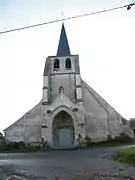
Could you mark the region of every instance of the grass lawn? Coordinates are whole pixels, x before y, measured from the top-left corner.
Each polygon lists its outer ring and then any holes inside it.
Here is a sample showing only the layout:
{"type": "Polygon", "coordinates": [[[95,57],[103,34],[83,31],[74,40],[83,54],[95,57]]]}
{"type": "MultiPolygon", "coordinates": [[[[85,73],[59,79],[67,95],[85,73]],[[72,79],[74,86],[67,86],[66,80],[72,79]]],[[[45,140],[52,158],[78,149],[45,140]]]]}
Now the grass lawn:
{"type": "Polygon", "coordinates": [[[135,165],[135,147],[131,147],[133,148],[130,148],[120,151],[115,155],[114,159],[120,162],[128,163],[134,165],[135,165]]]}
{"type": "MultiPolygon", "coordinates": [[[[11,143],[7,144],[4,142],[2,143],[1,144],[0,149],[0,153],[16,153],[27,152],[25,153],[32,152],[38,152],[51,151],[56,149],[53,149],[47,145],[45,145],[42,147],[38,146],[37,148],[37,146],[33,146],[29,144],[24,144],[23,142],[15,143],[11,143]]],[[[125,139],[110,139],[110,140],[102,142],[98,142],[92,143],[94,142],[89,141],[83,144],[78,145],[80,146],[75,147],[75,149],[82,148],[91,148],[89,149],[94,148],[99,148],[112,147],[125,145],[129,145],[133,144],[133,141],[128,139],[128,142],[126,138],[126,142],[125,143],[125,139]]]]}
{"type": "Polygon", "coordinates": [[[112,147],[126,145],[130,145],[134,143],[130,142],[100,142],[102,143],[98,142],[100,143],[94,143],[88,146],[91,148],[92,147],[98,147],[96,148],[101,147],[112,147]]]}

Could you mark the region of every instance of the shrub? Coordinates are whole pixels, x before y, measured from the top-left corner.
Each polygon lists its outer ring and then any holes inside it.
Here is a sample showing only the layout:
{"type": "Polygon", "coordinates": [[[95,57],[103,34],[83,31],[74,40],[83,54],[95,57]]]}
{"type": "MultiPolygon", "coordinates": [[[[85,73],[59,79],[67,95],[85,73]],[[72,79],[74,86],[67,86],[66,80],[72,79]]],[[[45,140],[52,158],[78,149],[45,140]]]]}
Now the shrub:
{"type": "Polygon", "coordinates": [[[119,136],[115,136],[115,138],[111,138],[111,136],[109,135],[106,141],[92,142],[91,138],[87,136],[86,136],[84,140],[85,140],[85,147],[97,147],[112,146],[119,145],[127,143],[132,143],[133,141],[134,140],[127,135],[123,133],[120,133],[119,136]]]}
{"type": "Polygon", "coordinates": [[[18,142],[7,142],[9,143],[5,144],[4,151],[9,152],[33,152],[42,151],[46,150],[50,148],[47,143],[47,142],[42,143],[42,146],[41,144],[37,144],[33,143],[34,144],[28,143],[27,144],[22,141],[18,142]]]}
{"type": "Polygon", "coordinates": [[[87,136],[84,138],[87,148],[88,147],[92,144],[91,138],[87,136]]]}
{"type": "Polygon", "coordinates": [[[18,149],[19,149],[19,143],[15,142],[10,142],[5,145],[5,150],[18,149]]]}
{"type": "Polygon", "coordinates": [[[112,138],[111,137],[111,135],[107,135],[107,139],[109,142],[112,138]]]}
{"type": "Polygon", "coordinates": [[[4,152],[5,148],[5,141],[4,140],[0,142],[0,152],[4,152]]]}
{"type": "Polygon", "coordinates": [[[132,142],[133,140],[133,139],[129,137],[129,136],[124,133],[120,133],[118,137],[117,135],[114,139],[116,140],[114,141],[121,142],[132,142]]]}

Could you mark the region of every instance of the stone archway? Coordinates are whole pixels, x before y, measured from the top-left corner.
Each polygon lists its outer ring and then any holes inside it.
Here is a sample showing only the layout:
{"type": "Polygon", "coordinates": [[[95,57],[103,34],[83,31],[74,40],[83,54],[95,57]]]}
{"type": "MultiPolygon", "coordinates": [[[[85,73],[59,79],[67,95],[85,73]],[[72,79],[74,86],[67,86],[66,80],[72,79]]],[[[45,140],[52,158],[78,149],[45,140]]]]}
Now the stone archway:
{"type": "Polygon", "coordinates": [[[59,147],[69,147],[73,146],[74,140],[74,123],[71,116],[65,111],[64,112],[63,110],[59,112],[54,118],[52,126],[53,142],[54,146],[59,147]]]}

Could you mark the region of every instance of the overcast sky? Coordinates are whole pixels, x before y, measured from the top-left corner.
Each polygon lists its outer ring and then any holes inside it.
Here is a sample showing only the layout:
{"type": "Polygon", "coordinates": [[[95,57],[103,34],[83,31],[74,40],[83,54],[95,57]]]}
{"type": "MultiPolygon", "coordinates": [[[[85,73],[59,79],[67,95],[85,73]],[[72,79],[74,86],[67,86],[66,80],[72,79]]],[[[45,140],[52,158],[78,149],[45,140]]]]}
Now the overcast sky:
{"type": "MultiPolygon", "coordinates": [[[[135,117],[135,84],[134,80],[135,72],[135,6],[129,11],[123,9],[115,11],[72,20],[65,22],[65,26],[72,55],[73,54],[79,54],[80,59],[81,73],[82,79],[84,80],[125,118],[135,117]]],[[[36,105],[42,99],[43,76],[43,72],[45,61],[47,56],[56,55],[57,49],[61,26],[61,22],[52,24],[26,30],[4,34],[0,35],[0,114],[0,130],[2,130],[18,119],[25,113],[36,105]]],[[[128,0],[61,0],[0,0],[0,31],[6,30],[48,21],[58,19],[62,17],[62,12],[64,12],[64,17],[74,16],[74,15],[86,13],[127,4],[133,2],[128,0]]]]}

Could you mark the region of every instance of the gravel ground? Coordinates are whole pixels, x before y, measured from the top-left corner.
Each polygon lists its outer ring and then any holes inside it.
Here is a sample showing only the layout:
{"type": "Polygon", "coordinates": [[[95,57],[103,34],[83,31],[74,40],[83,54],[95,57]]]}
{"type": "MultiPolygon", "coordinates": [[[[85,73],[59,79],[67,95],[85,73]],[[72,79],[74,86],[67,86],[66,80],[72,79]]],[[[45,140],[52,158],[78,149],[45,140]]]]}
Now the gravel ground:
{"type": "Polygon", "coordinates": [[[127,164],[115,162],[112,157],[117,151],[126,147],[118,147],[116,148],[107,148],[83,150],[56,151],[40,153],[14,154],[0,154],[0,180],[135,180],[135,167],[127,164]]]}

